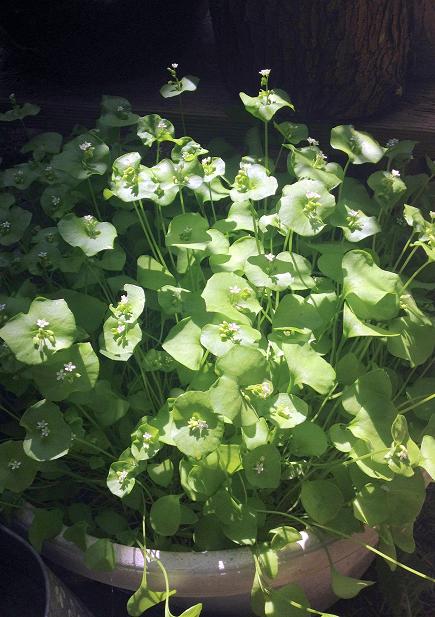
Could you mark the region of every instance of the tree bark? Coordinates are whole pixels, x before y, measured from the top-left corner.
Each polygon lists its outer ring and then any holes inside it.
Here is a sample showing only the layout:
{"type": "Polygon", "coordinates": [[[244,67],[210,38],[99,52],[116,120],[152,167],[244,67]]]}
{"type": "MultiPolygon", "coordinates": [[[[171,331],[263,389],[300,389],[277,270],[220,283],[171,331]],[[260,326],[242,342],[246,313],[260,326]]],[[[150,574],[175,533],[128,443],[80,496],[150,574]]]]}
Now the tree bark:
{"type": "Polygon", "coordinates": [[[432,0],[413,0],[413,11],[412,34],[410,46],[410,76],[417,78],[435,77],[435,2],[432,0]]]}
{"type": "Polygon", "coordinates": [[[390,106],[402,93],[407,64],[410,26],[409,3],[402,0],[209,0],[220,62],[229,89],[248,89],[250,94],[258,88],[258,69],[272,68],[271,83],[288,91],[300,116],[307,118],[337,118],[342,120],[372,115],[390,106]]]}

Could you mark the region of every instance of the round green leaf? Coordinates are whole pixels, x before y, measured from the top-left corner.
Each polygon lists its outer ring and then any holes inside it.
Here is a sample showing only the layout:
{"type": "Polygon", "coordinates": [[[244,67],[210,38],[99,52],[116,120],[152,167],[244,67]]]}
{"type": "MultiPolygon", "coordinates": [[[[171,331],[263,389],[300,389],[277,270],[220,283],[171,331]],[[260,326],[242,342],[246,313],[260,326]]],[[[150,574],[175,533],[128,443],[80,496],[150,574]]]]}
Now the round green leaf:
{"type": "Polygon", "coordinates": [[[209,278],[205,287],[201,295],[205,302],[207,311],[212,312],[217,312],[234,321],[247,324],[250,323],[249,315],[255,315],[259,312],[261,307],[256,298],[253,290],[244,278],[231,273],[215,273],[209,278]]]}
{"type": "Polygon", "coordinates": [[[177,495],[166,495],[153,502],[150,512],[150,522],[154,531],[160,535],[165,536],[173,536],[177,532],[180,525],[180,518],[181,514],[180,507],[180,497],[177,495]]]}
{"type": "Polygon", "coordinates": [[[277,212],[282,225],[288,230],[292,230],[302,236],[313,236],[318,234],[325,227],[327,218],[331,215],[335,207],[335,199],[333,195],[328,192],[323,184],[315,180],[304,179],[283,188],[283,195],[278,203],[277,212]]]}
{"type": "Polygon", "coordinates": [[[70,245],[74,247],[79,247],[88,257],[93,256],[102,250],[113,249],[113,245],[114,241],[117,236],[116,228],[110,223],[97,221],[93,216],[89,215],[80,218],[71,213],[66,215],[59,221],[58,226],[59,232],[63,239],[70,245]]]}
{"type": "Polygon", "coordinates": [[[72,442],[72,434],[70,426],[66,423],[58,406],[43,399],[29,408],[22,416],[20,423],[26,430],[26,435],[23,446],[25,453],[30,457],[38,461],[47,461],[59,458],[67,454],[72,442]]]}
{"type": "Polygon", "coordinates": [[[344,503],[343,495],[337,485],[332,480],[314,480],[302,482],[301,499],[302,504],[309,516],[319,523],[324,524],[333,519],[342,507],[344,503]]]}
{"type": "Polygon", "coordinates": [[[0,493],[5,489],[16,493],[20,493],[26,489],[32,484],[37,472],[37,465],[36,461],[25,454],[22,441],[4,441],[0,446],[0,493]]]}
{"type": "Polygon", "coordinates": [[[281,476],[281,459],[279,450],[274,446],[270,444],[266,444],[258,447],[247,453],[243,458],[243,466],[247,479],[252,486],[259,488],[264,488],[275,489],[279,487],[281,476]]]}
{"type": "Polygon", "coordinates": [[[356,131],[352,125],[342,125],[334,127],[331,131],[331,138],[330,142],[332,147],[346,153],[353,164],[375,163],[379,162],[385,152],[385,148],[383,148],[368,134],[364,132],[356,131]]]}

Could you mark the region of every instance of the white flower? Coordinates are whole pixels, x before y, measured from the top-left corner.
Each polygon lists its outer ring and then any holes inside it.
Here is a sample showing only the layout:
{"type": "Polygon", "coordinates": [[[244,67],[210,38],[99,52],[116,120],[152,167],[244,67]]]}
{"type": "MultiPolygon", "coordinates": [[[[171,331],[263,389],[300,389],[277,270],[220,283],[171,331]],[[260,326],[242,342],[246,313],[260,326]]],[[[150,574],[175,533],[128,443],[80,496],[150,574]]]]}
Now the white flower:
{"type": "Polygon", "coordinates": [[[125,325],[119,324],[116,328],[117,333],[122,334],[125,330],[125,325]]]}
{"type": "Polygon", "coordinates": [[[53,169],[54,168],[50,165],[47,165],[44,170],[46,172],[51,172],[53,169]]]}
{"type": "Polygon", "coordinates": [[[270,382],[263,382],[261,385],[262,394],[266,397],[271,395],[273,392],[273,388],[270,382]]]}
{"type": "Polygon", "coordinates": [[[75,365],[71,362],[67,362],[69,363],[64,364],[64,369],[65,371],[70,373],[76,370],[76,365],[75,365]]]}
{"type": "Polygon", "coordinates": [[[205,420],[199,419],[197,422],[197,426],[200,431],[208,429],[208,424],[205,420]]]}
{"type": "Polygon", "coordinates": [[[241,292],[241,288],[240,288],[237,286],[232,286],[230,287],[229,288],[229,292],[232,294],[237,295],[241,292]]]}
{"type": "Polygon", "coordinates": [[[307,199],[320,199],[321,195],[316,192],[312,191],[308,191],[306,194],[307,199]]]}
{"type": "Polygon", "coordinates": [[[144,432],[142,436],[143,440],[146,442],[150,441],[152,438],[152,434],[148,432],[144,432]]]}
{"type": "Polygon", "coordinates": [[[90,142],[86,141],[84,142],[82,142],[79,146],[80,149],[84,152],[88,151],[91,147],[92,149],[92,145],[90,142]]]}
{"type": "Polygon", "coordinates": [[[3,303],[1,304],[0,305],[0,312],[4,311],[6,309],[6,305],[7,304],[3,303]]]}
{"type": "Polygon", "coordinates": [[[264,470],[264,458],[263,456],[259,458],[259,459],[254,467],[254,470],[258,473],[256,474],[261,474],[264,470]]]}
{"type": "Polygon", "coordinates": [[[60,369],[60,370],[56,372],[56,380],[59,381],[64,381],[66,377],[66,373],[65,373],[64,369],[60,369]]]}
{"type": "Polygon", "coordinates": [[[36,425],[37,429],[40,430],[41,434],[42,437],[46,437],[49,435],[50,431],[48,427],[48,422],[47,424],[46,420],[40,420],[42,421],[38,421],[36,425]]]}
{"type": "Polygon", "coordinates": [[[61,202],[61,198],[58,196],[53,195],[51,198],[51,202],[53,206],[58,206],[61,202]]]}
{"type": "Polygon", "coordinates": [[[271,69],[263,69],[259,71],[259,74],[264,77],[268,77],[270,75],[271,69]]]}
{"type": "Polygon", "coordinates": [[[93,223],[95,221],[95,217],[92,215],[85,215],[83,218],[86,223],[93,223]]]}
{"type": "Polygon", "coordinates": [[[265,258],[270,262],[273,262],[276,258],[276,256],[272,253],[267,253],[269,254],[265,254],[265,258]]]}
{"type": "Polygon", "coordinates": [[[128,299],[127,295],[122,295],[120,300],[119,303],[121,305],[126,305],[128,303],[128,299]]]}
{"type": "Polygon", "coordinates": [[[386,147],[389,148],[393,147],[399,143],[399,140],[396,138],[390,138],[386,143],[386,147]]]}
{"type": "Polygon", "coordinates": [[[348,215],[351,217],[359,217],[359,212],[353,209],[348,209],[348,215]]]}
{"type": "Polygon", "coordinates": [[[36,322],[37,327],[43,329],[49,326],[49,322],[47,320],[43,319],[38,319],[36,322]]]}
{"type": "Polygon", "coordinates": [[[311,146],[317,146],[319,145],[319,141],[314,138],[308,136],[307,141],[311,146]]]}
{"type": "Polygon", "coordinates": [[[229,322],[227,326],[229,331],[235,333],[239,333],[240,331],[240,326],[237,324],[233,322],[229,322]]]}
{"type": "Polygon", "coordinates": [[[125,470],[121,471],[123,472],[118,472],[118,477],[119,483],[121,483],[125,482],[126,478],[127,478],[128,472],[125,470]]]}
{"type": "Polygon", "coordinates": [[[171,66],[173,69],[177,69],[178,67],[178,63],[172,63],[171,66]]]}
{"type": "Polygon", "coordinates": [[[391,170],[391,175],[394,177],[400,177],[400,172],[398,170],[394,169],[391,170]]]}
{"type": "Polygon", "coordinates": [[[121,112],[124,111],[124,106],[122,105],[118,105],[117,108],[117,112],[121,112]]]}
{"type": "Polygon", "coordinates": [[[42,259],[46,258],[48,254],[46,251],[41,251],[38,253],[38,257],[42,259]]]}
{"type": "Polygon", "coordinates": [[[11,227],[11,223],[8,221],[4,221],[0,223],[0,229],[3,231],[9,231],[11,227]]]}
{"type": "Polygon", "coordinates": [[[12,471],[17,470],[21,467],[22,463],[22,462],[16,459],[12,459],[8,462],[8,466],[12,471]]]}

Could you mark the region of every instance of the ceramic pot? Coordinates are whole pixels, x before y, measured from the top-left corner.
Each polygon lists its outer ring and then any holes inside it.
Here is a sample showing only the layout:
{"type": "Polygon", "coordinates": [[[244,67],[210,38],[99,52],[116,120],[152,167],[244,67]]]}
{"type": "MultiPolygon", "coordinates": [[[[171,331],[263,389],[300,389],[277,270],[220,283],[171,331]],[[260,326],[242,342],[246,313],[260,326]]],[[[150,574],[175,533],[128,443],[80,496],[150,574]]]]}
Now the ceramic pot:
{"type": "MultiPolygon", "coordinates": [[[[161,560],[168,572],[171,587],[178,591],[173,599],[174,605],[183,609],[197,602],[203,602],[205,612],[216,617],[236,614],[250,616],[250,593],[254,576],[254,567],[251,552],[247,547],[220,551],[196,552],[185,552],[149,551],[148,581],[151,588],[164,590],[164,580],[157,565],[152,559],[154,553],[161,560]]],[[[291,582],[301,585],[312,605],[319,610],[326,610],[336,599],[331,589],[330,569],[325,544],[333,562],[340,573],[358,578],[364,573],[373,559],[373,554],[351,540],[328,539],[322,543],[314,534],[302,532],[302,539],[279,552],[280,565],[278,577],[273,582],[274,586],[279,587],[291,582]]],[[[116,568],[110,572],[98,572],[90,570],[84,564],[82,551],[60,535],[44,544],[43,554],[55,563],[80,575],[126,590],[136,590],[141,582],[143,567],[143,555],[140,549],[115,544],[116,568]]],[[[377,533],[370,528],[363,533],[355,535],[355,538],[373,546],[377,543],[377,533]]],[[[20,524],[26,528],[31,524],[32,512],[26,509],[20,516],[20,524]]],[[[96,539],[88,537],[89,545],[96,539]]]]}
{"type": "Polygon", "coordinates": [[[93,617],[90,613],[79,601],[59,580],[44,563],[36,551],[17,534],[0,524],[0,544],[2,548],[0,555],[0,570],[2,574],[0,585],[0,614],[4,617],[15,617],[29,614],[33,617],[93,617]],[[19,609],[20,602],[23,603],[19,609]]]}

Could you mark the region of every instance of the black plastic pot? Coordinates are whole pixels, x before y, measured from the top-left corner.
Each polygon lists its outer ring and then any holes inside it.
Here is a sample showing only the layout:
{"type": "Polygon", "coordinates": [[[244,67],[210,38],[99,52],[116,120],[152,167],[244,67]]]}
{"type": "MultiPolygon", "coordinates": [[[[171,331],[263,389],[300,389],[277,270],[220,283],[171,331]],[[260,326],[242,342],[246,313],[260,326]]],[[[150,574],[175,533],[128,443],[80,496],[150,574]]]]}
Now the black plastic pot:
{"type": "Polygon", "coordinates": [[[191,40],[206,9],[206,0],[2,0],[0,34],[9,56],[8,61],[44,76],[55,77],[59,80],[91,82],[102,79],[109,74],[114,78],[137,74],[148,70],[151,62],[169,62],[180,56],[180,51],[191,40]]]}
{"type": "Polygon", "coordinates": [[[93,617],[90,613],[47,567],[32,547],[19,536],[4,526],[0,524],[0,617],[93,617]]]}
{"type": "Polygon", "coordinates": [[[299,116],[309,119],[349,119],[372,115],[390,107],[402,93],[407,63],[412,12],[409,0],[209,0],[221,69],[227,84],[232,91],[243,89],[251,94],[258,90],[258,70],[272,68],[271,85],[287,90],[295,104],[299,116]]]}

